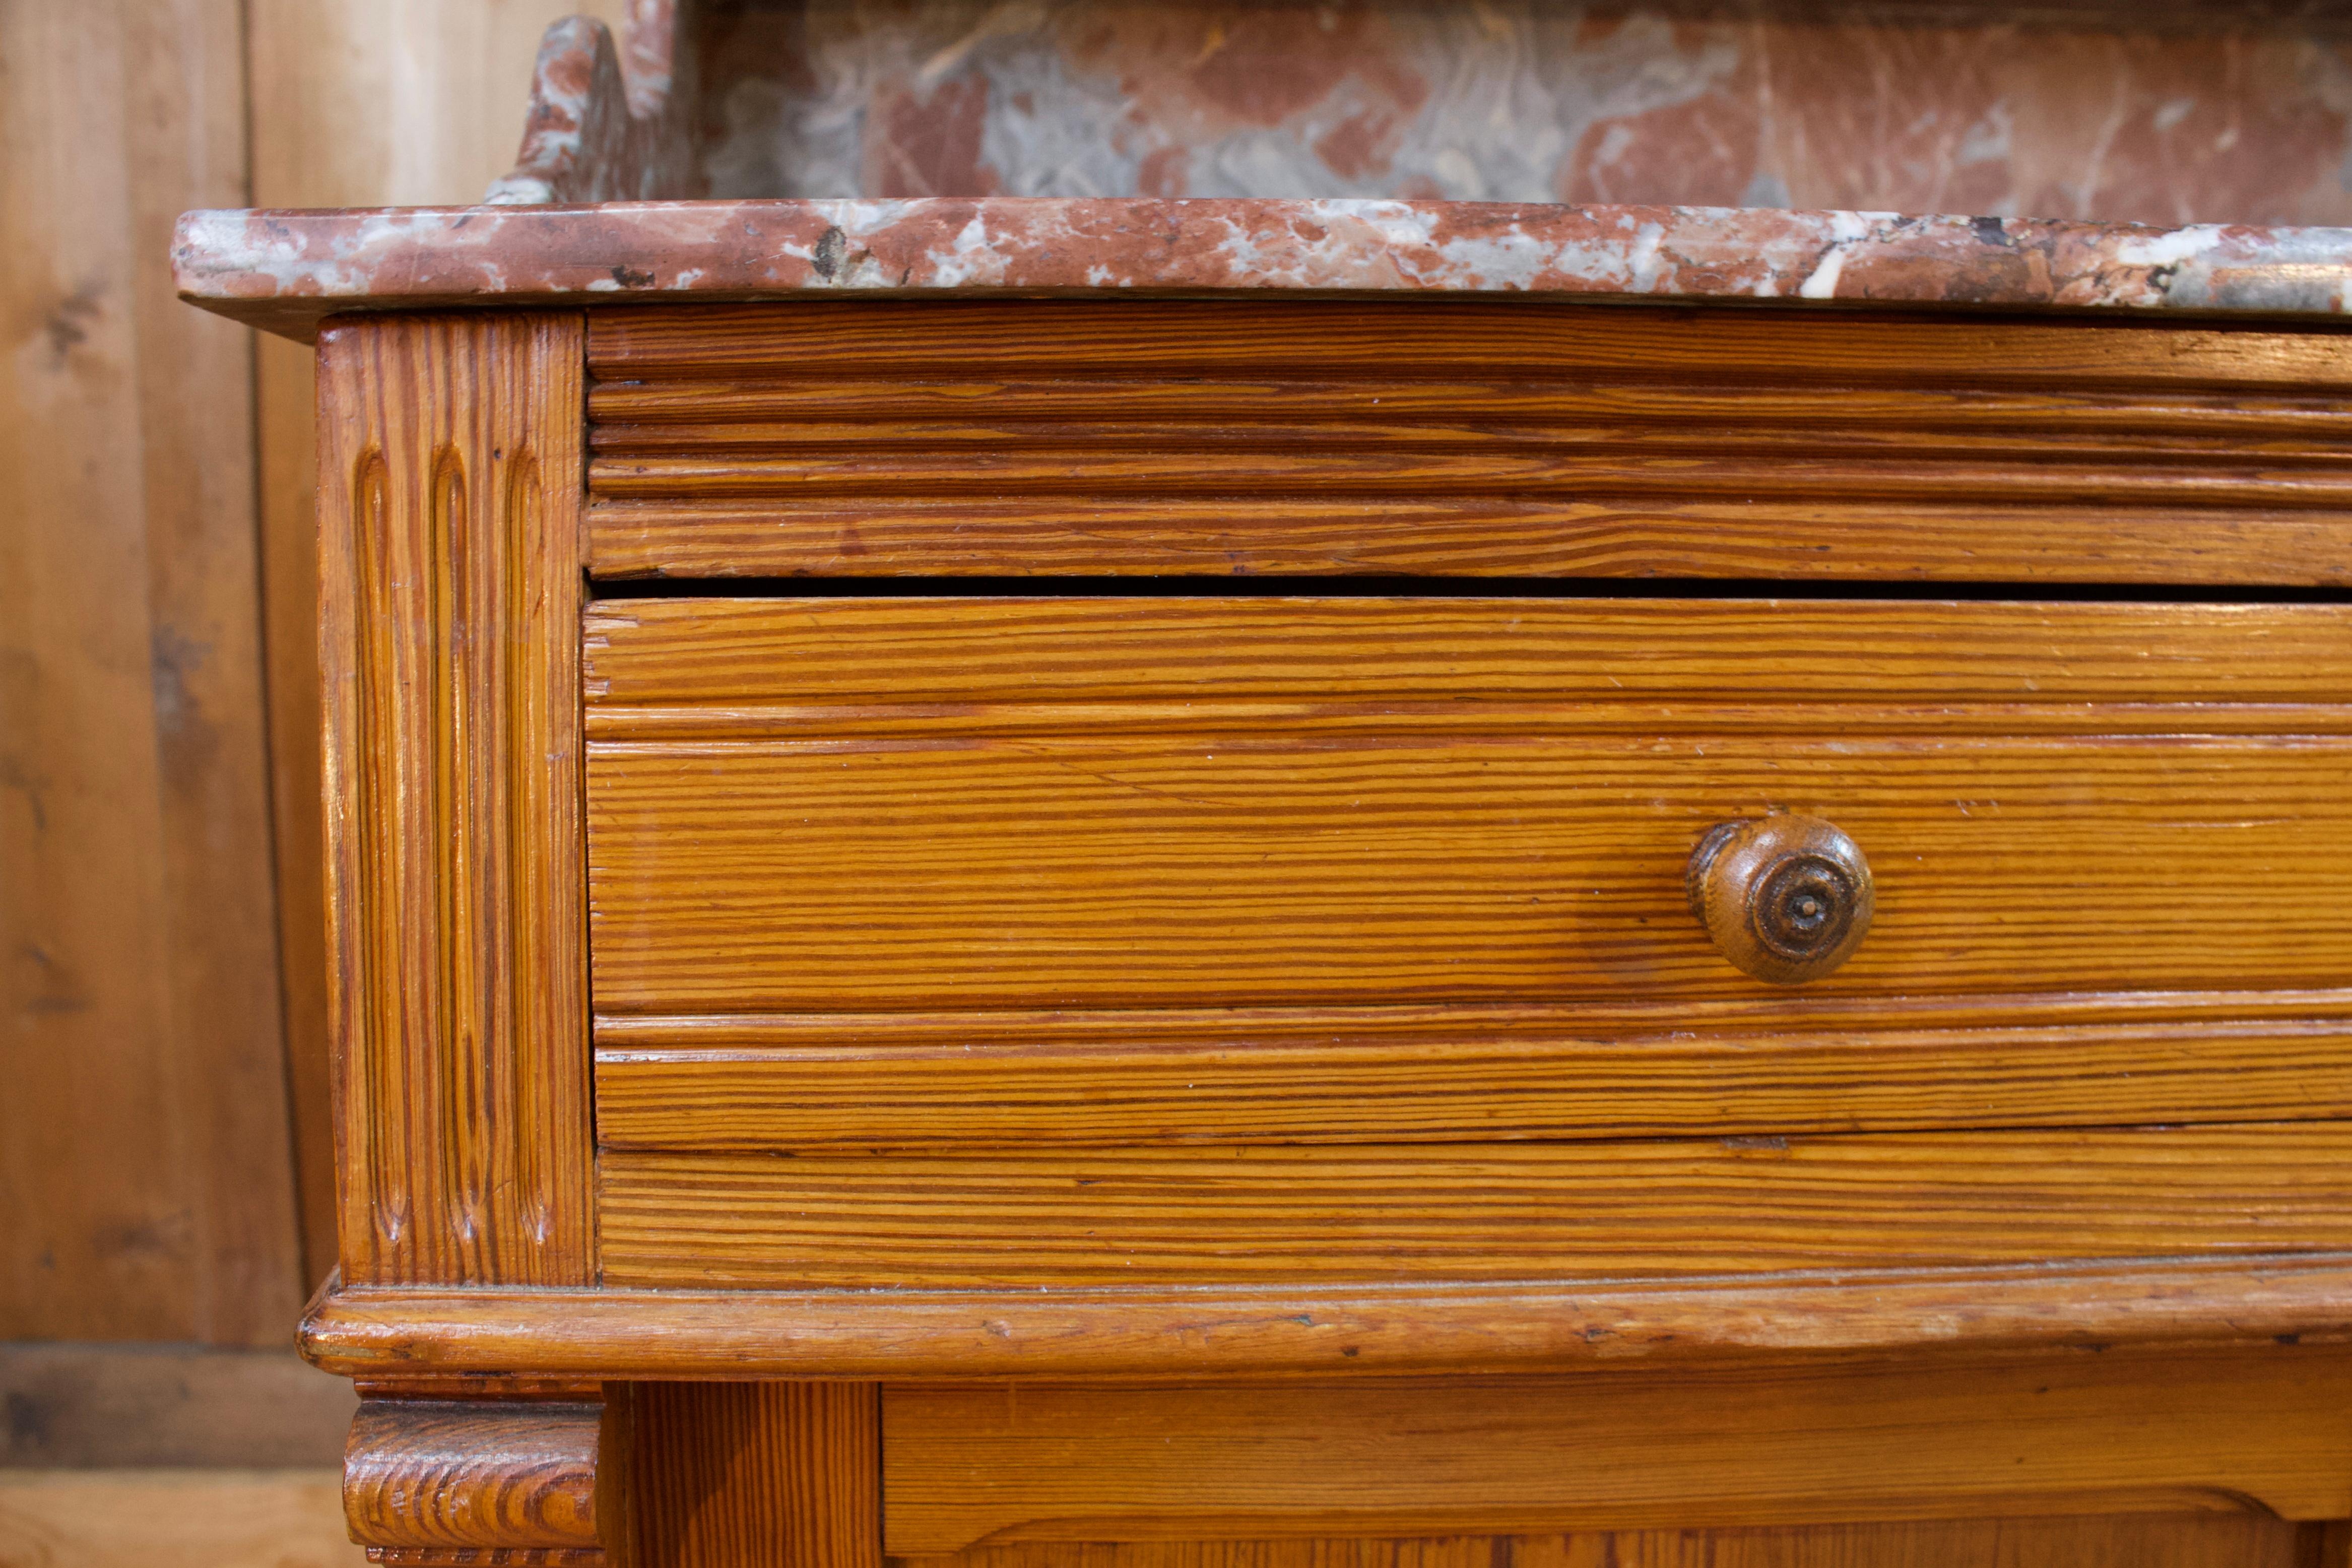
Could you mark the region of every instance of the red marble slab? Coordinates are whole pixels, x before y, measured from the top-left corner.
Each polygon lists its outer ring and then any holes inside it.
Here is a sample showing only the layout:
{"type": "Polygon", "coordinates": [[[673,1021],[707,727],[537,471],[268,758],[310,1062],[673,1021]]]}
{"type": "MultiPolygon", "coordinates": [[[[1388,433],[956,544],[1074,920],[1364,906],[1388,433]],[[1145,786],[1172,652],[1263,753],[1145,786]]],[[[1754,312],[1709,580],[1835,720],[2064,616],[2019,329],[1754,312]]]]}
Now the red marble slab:
{"type": "Polygon", "coordinates": [[[185,214],[174,237],[174,275],[184,300],[270,331],[308,339],[326,314],[352,310],[781,299],[855,291],[916,294],[993,290],[1039,294],[1286,292],[1334,294],[1460,292],[2081,310],[2164,310],[2328,316],[2344,312],[2352,285],[2352,229],[2166,228],[2031,220],[1723,208],[1553,205],[1371,200],[931,198],[899,201],[739,201],[326,211],[214,211],[185,214]]]}

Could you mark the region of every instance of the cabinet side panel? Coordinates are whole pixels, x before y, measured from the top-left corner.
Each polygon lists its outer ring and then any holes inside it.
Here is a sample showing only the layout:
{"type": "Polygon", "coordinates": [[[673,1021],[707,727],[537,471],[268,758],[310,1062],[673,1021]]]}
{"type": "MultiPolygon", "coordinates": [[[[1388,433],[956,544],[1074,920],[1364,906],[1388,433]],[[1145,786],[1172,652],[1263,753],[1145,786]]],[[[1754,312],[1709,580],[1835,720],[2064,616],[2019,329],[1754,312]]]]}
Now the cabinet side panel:
{"type": "Polygon", "coordinates": [[[331,991],[339,1107],[341,1266],[351,1282],[583,1284],[593,1279],[579,724],[581,323],[576,316],[396,318],[333,326],[320,340],[320,503],[331,991]]]}

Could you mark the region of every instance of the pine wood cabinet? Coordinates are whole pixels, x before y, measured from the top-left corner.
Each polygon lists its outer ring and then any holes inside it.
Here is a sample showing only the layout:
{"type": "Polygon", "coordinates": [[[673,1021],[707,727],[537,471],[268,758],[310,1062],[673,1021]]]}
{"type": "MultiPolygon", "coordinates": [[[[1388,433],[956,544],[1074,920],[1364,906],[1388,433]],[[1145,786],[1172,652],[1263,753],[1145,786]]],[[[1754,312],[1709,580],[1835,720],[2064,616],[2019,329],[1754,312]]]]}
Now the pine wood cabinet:
{"type": "Polygon", "coordinates": [[[305,1329],[310,1355],[364,1384],[349,1487],[353,1531],[386,1563],[871,1564],[886,1555],[978,1568],[1682,1562],[1695,1537],[1720,1562],[2340,1563],[2352,1497],[2352,344],[2318,329],[1444,301],[995,300],[480,310],[332,319],[320,339],[328,816],[341,1147],[341,1272],[305,1329]]]}

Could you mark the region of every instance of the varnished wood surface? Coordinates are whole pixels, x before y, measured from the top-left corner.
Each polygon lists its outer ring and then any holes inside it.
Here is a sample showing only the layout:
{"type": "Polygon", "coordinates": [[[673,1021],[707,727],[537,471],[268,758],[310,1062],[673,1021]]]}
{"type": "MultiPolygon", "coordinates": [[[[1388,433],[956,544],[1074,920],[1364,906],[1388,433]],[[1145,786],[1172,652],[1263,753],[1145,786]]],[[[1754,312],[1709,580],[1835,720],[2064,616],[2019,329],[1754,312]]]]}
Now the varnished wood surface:
{"type": "Polygon", "coordinates": [[[1445,734],[1317,738],[1259,724],[1224,732],[592,744],[588,760],[589,869],[597,1009],[609,1014],[1548,1000],[1748,995],[1758,984],[1724,960],[1688,910],[1682,881],[1690,849],[1712,823],[1782,808],[1835,819],[1870,856],[1879,890],[1872,938],[1820,994],[2334,985],[2352,943],[2352,837],[2339,813],[2352,737],[1849,735],[1828,710],[1791,734],[1715,734],[1680,717],[1646,735],[1445,734]]]}
{"type": "MultiPolygon", "coordinates": [[[[550,23],[576,13],[602,17],[619,35],[627,0],[255,0],[244,8],[243,51],[251,86],[231,131],[251,147],[250,189],[201,205],[281,208],[372,207],[470,203],[512,164],[540,44],[550,23]]],[[[316,374],[311,345],[265,333],[248,333],[254,376],[275,858],[288,1061],[310,1287],[336,1260],[335,1128],[331,1109],[320,736],[316,374]]],[[[153,247],[160,272],[168,239],[153,247]]]]}
{"type": "Polygon", "coordinates": [[[599,1164],[603,1278],[609,1285],[651,1287],[983,1289],[988,1287],[1329,1284],[1360,1281],[1658,1279],[1811,1270],[2352,1250],[2352,1202],[2333,1173],[2352,1152],[2352,1127],[2304,1124],[2104,1131],[1974,1132],[1553,1144],[1183,1148],[887,1156],[605,1152],[599,1164]]]}
{"type": "Polygon", "coordinates": [[[1982,999],[1955,1006],[1806,997],[1767,1003],[786,1015],[600,1019],[595,1082],[599,1141],[611,1149],[935,1148],[1255,1141],[1342,1142],[1689,1133],[1753,1134],[1953,1127],[2092,1125],[2174,1120],[2263,1121],[2352,1117],[2352,995],[2336,992],[1982,999]]]}
{"type": "Polygon", "coordinates": [[[1555,310],[1493,301],[1349,303],[969,301],[598,313],[593,331],[591,560],[599,574],[1392,572],[2298,582],[2339,580],[2347,461],[2322,390],[2347,374],[2340,342],[2314,335],[1659,310],[1555,310]]]}
{"type": "Polygon", "coordinates": [[[1160,301],[811,301],[782,306],[701,306],[593,312],[587,356],[601,382],[666,376],[721,377],[792,366],[804,355],[855,368],[856,375],[927,379],[977,359],[997,358],[1035,373],[1129,376],[1217,362],[1258,372],[1320,366],[1352,378],[1405,365],[1425,374],[1518,377],[1553,368],[1620,373],[1644,381],[1696,371],[1777,383],[1913,384],[1949,391],[1957,376],[1995,386],[2027,386],[2074,376],[2110,391],[2118,383],[2148,383],[2177,390],[2273,391],[2323,408],[2329,395],[2352,387],[2352,352],[2342,335],[2197,326],[1940,319],[1895,314],[1800,315],[1629,305],[1611,310],[1421,299],[1408,302],[1160,301]]]}
{"type": "Polygon", "coordinates": [[[1639,500],[1495,497],[1152,498],[866,496],[854,492],[834,497],[635,500],[592,506],[586,520],[591,564],[601,578],[840,575],[1153,574],[1445,574],[1534,577],[1799,578],[1847,581],[2292,584],[2342,584],[2347,528],[2329,512],[2278,508],[2024,504],[1986,508],[1959,500],[1902,502],[1787,497],[1769,501],[1651,495],[1639,500]]]}
{"type": "Polygon", "coordinates": [[[2105,706],[2337,704],[2352,690],[2352,611],[2336,605],[2091,603],[1398,595],[607,598],[583,616],[584,687],[595,738],[652,737],[686,724],[670,709],[699,710],[698,734],[742,738],[801,727],[833,711],[853,725],[901,708],[952,731],[1003,705],[1284,702],[1315,712],[1345,705],[1641,703],[1763,708],[1810,701],[1936,710],[1970,703],[2059,710],[2077,724],[2097,723],[2105,706]]]}
{"type": "Polygon", "coordinates": [[[2250,1514],[2195,1513],[1941,1521],[1720,1531],[1664,1530],[1544,1535],[1175,1542],[1037,1542],[977,1548],[951,1556],[892,1558],[893,1568],[1950,1568],[1999,1563],[2000,1568],[2322,1568],[2305,1555],[2305,1534],[2319,1529],[2250,1514]]]}
{"type": "Polygon", "coordinates": [[[1825,1363],[1680,1374],[1593,1371],[1558,1378],[1300,1381],[1248,1385],[889,1384],[884,1392],[886,1541],[892,1554],[919,1555],[1013,1542],[1410,1534],[1913,1520],[1986,1515],[2265,1509],[2287,1520],[2330,1520],[2352,1511],[2352,1421],[2342,1352],[2214,1356],[2096,1355],[1943,1365],[1825,1363]]]}
{"type": "Polygon", "coordinates": [[[878,1385],[868,1383],[708,1383],[642,1384],[634,1389],[635,1446],[631,1469],[639,1568],[877,1568],[881,1561],[880,1398],[878,1385]]]}
{"type": "Polygon", "coordinates": [[[1836,820],[1877,868],[1879,917],[1869,944],[1821,993],[2331,984],[2352,931],[2352,837],[2336,829],[2352,623],[2339,606],[1804,604],[1482,599],[706,600],[607,602],[587,620],[590,854],[598,1007],[607,1015],[1549,999],[1747,994],[1685,904],[1682,876],[1692,846],[1713,822],[1791,809],[1836,820]]]}
{"type": "Polygon", "coordinates": [[[602,1563],[599,1482],[606,1412],[601,1404],[372,1399],[362,1402],[346,1450],[344,1496],[352,1539],[378,1551],[411,1554],[414,1561],[448,1560],[454,1553],[529,1550],[586,1553],[602,1563]]]}
{"type": "Polygon", "coordinates": [[[1423,1281],[1393,1287],[838,1292],[344,1288],[323,1293],[302,1326],[304,1353],[324,1369],[362,1379],[521,1372],[624,1379],[1216,1376],[1543,1370],[1591,1363],[1754,1361],[1780,1354],[1990,1347],[2315,1343],[2352,1340],[2352,1254],[2324,1257],[2154,1260],[2125,1265],[1913,1271],[1853,1270],[1739,1281],[1559,1282],[1475,1287],[1423,1281]]]}
{"type": "Polygon", "coordinates": [[[1840,966],[1867,935],[1874,907],[1874,881],[1866,859],[1847,835],[1833,824],[1790,813],[1718,823],[1703,836],[1685,867],[1685,889],[1693,915],[1704,925],[1719,951],[1742,972],[1775,984],[1795,985],[1822,979],[1840,966]]]}
{"type": "Polygon", "coordinates": [[[350,1279],[581,1283],[592,1278],[583,923],[578,903],[577,511],[581,327],[577,317],[508,315],[450,320],[390,318],[331,328],[320,337],[322,607],[320,646],[327,700],[331,975],[341,1084],[343,1270],[350,1279]]]}

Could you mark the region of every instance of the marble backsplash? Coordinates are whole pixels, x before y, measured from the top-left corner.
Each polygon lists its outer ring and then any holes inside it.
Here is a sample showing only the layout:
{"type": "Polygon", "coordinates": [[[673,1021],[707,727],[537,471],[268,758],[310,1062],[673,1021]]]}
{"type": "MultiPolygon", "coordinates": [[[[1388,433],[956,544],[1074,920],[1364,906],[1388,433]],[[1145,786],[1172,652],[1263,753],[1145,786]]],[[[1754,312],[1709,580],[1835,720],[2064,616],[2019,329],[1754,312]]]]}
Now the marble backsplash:
{"type": "Polygon", "coordinates": [[[1934,22],[1766,5],[1739,16],[1511,0],[713,0],[700,18],[701,170],[711,196],[1395,196],[1464,200],[1833,208],[2179,224],[2347,225],[2352,217],[2352,45],[2328,22],[2231,8],[2089,7],[2074,16],[1937,13],[1934,22]]]}

